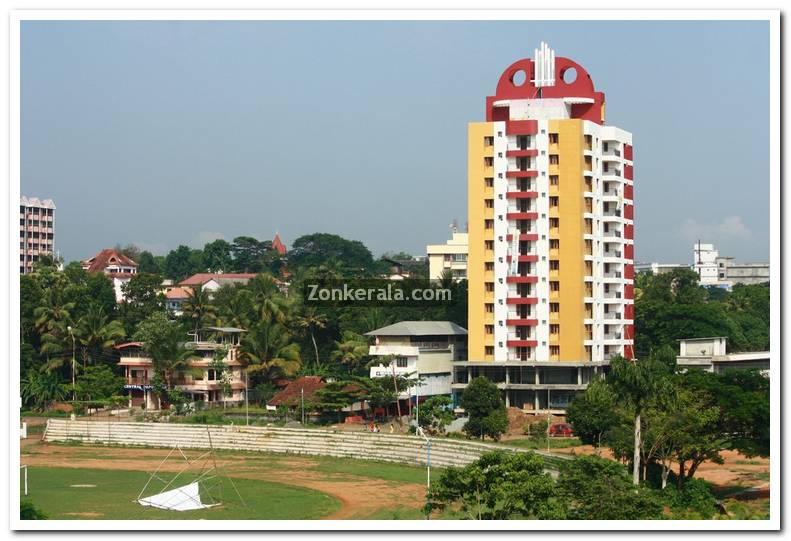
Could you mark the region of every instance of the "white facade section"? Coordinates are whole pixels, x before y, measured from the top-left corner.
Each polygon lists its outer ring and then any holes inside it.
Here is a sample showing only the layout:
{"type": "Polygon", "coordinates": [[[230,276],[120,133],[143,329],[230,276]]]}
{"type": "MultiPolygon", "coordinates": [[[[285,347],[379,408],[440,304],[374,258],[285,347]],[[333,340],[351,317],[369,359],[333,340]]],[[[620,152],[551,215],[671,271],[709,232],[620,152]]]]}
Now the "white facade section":
{"type": "Polygon", "coordinates": [[[584,216],[592,220],[592,233],[584,237],[592,242],[592,264],[593,276],[589,279],[593,296],[585,300],[592,303],[592,318],[585,322],[591,326],[592,333],[591,340],[586,340],[585,345],[591,347],[591,361],[606,361],[616,355],[624,355],[624,346],[633,344],[633,336],[627,336],[628,326],[633,322],[626,319],[625,306],[633,301],[625,298],[625,287],[630,281],[625,276],[625,265],[629,263],[624,254],[626,244],[633,244],[633,239],[625,239],[625,225],[633,225],[633,221],[624,217],[624,204],[633,205],[633,200],[625,198],[625,186],[634,184],[632,180],[625,180],[624,166],[633,163],[624,158],[624,144],[632,144],[631,134],[618,128],[585,121],[583,125],[584,134],[591,136],[591,149],[584,152],[591,157],[592,170],[585,173],[591,180],[591,191],[584,194],[592,199],[592,212],[584,216]]]}
{"type": "Polygon", "coordinates": [[[459,280],[466,279],[467,275],[468,241],[468,234],[454,231],[451,239],[443,244],[427,245],[426,250],[429,263],[429,278],[433,280],[439,280],[445,272],[450,272],[455,280],[459,280]]]}
{"type": "Polygon", "coordinates": [[[540,255],[538,260],[534,265],[534,272],[538,279],[535,285],[535,293],[539,300],[537,304],[533,305],[533,311],[538,322],[534,332],[537,343],[535,350],[535,361],[549,361],[549,257],[549,179],[548,175],[549,165],[548,151],[549,145],[549,139],[548,135],[549,125],[548,120],[539,120],[538,125],[538,133],[536,137],[536,146],[538,153],[536,160],[538,175],[535,179],[538,194],[537,205],[538,218],[535,223],[536,232],[538,236],[536,243],[536,253],[540,255]]]}
{"type": "Polygon", "coordinates": [[[509,202],[507,195],[509,181],[506,175],[509,160],[506,156],[508,145],[508,139],[505,122],[494,122],[494,187],[494,300],[494,361],[505,361],[508,357],[508,349],[506,344],[508,337],[508,329],[505,324],[508,308],[506,301],[508,294],[508,284],[506,280],[509,270],[508,257],[510,253],[510,247],[507,239],[508,229],[507,214],[509,210],[509,202]]]}

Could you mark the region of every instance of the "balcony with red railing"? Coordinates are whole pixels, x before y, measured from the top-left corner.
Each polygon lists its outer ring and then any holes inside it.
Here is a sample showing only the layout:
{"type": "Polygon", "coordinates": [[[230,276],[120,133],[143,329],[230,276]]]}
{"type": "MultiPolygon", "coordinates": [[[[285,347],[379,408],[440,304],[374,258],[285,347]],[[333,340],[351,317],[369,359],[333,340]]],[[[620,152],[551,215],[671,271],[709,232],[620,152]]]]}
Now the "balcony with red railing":
{"type": "Polygon", "coordinates": [[[536,276],[506,276],[506,283],[538,283],[538,277],[536,276]]]}
{"type": "Polygon", "coordinates": [[[538,197],[538,192],[534,191],[510,191],[506,192],[506,199],[534,199],[538,197]]]}
{"type": "Polygon", "coordinates": [[[506,171],[506,178],[521,178],[538,177],[538,171],[533,169],[528,169],[526,170],[510,170],[506,171]]]}
{"type": "Polygon", "coordinates": [[[506,214],[507,220],[534,220],[538,219],[538,212],[510,212],[506,214]]]}
{"type": "Polygon", "coordinates": [[[506,300],[506,304],[512,304],[516,305],[523,304],[538,304],[538,297],[508,297],[506,300]]]}
{"type": "MultiPolygon", "coordinates": [[[[517,261],[520,262],[537,262],[538,260],[538,255],[520,255],[518,256],[517,257],[517,261]]],[[[506,258],[508,262],[512,262],[513,256],[509,255],[506,258]]]]}
{"type": "Polygon", "coordinates": [[[534,149],[515,149],[506,151],[506,157],[533,157],[538,155],[538,149],[532,148],[534,149]]]}
{"type": "Polygon", "coordinates": [[[515,327],[528,326],[537,326],[539,320],[532,318],[521,318],[517,319],[506,319],[506,325],[515,327]]]}
{"type": "MultiPolygon", "coordinates": [[[[522,233],[518,235],[518,241],[537,241],[539,236],[535,233],[522,233]]],[[[511,234],[506,234],[506,241],[513,241],[513,235],[511,234]]]]}
{"type": "Polygon", "coordinates": [[[505,344],[509,347],[536,347],[538,342],[536,340],[528,339],[521,339],[516,338],[512,339],[508,339],[505,344]]]}

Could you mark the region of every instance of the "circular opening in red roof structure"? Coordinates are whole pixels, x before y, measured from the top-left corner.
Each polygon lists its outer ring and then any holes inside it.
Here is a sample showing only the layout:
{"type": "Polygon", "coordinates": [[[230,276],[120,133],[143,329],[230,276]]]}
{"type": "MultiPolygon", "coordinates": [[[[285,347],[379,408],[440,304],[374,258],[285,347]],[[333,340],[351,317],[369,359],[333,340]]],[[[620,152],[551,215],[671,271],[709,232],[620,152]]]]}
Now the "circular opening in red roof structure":
{"type": "Polygon", "coordinates": [[[577,71],[575,67],[569,67],[562,71],[561,76],[562,79],[565,84],[571,84],[575,82],[577,78],[577,71]]]}
{"type": "Polygon", "coordinates": [[[520,69],[514,72],[514,73],[511,77],[511,81],[515,87],[519,87],[523,85],[527,82],[527,74],[525,70],[520,69]]]}

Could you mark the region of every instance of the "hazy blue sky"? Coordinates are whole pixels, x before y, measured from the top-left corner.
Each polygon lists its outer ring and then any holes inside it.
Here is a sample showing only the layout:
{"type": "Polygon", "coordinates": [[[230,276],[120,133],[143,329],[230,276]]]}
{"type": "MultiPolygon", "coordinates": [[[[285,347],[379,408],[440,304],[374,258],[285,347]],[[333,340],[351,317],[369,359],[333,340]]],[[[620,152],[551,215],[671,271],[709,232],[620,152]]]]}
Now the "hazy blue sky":
{"type": "Polygon", "coordinates": [[[466,222],[466,124],[484,119],[485,96],[493,94],[501,72],[513,61],[529,56],[541,40],[584,66],[607,99],[607,122],[633,132],[635,147],[636,260],[691,263],[694,239],[714,242],[722,253],[744,260],[769,260],[769,43],[767,22],[94,22],[22,22],[22,194],[56,200],[56,245],[67,260],[87,258],[103,247],[132,242],[160,254],[182,243],[197,247],[212,239],[249,235],[268,240],[278,229],[287,245],[303,233],[332,232],[364,242],[375,254],[398,249],[422,255],[426,244],[446,241],[453,218],[466,222]]]}

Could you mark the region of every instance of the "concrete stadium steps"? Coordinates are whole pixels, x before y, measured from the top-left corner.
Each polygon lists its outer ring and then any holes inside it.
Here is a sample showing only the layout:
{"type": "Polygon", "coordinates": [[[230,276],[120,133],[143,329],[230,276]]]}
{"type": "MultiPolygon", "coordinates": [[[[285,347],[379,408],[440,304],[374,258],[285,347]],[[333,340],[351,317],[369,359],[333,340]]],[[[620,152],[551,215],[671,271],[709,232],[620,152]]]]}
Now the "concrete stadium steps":
{"type": "MultiPolygon", "coordinates": [[[[77,420],[49,419],[43,437],[46,442],[76,442],[132,446],[171,447],[177,444],[184,448],[206,449],[212,446],[216,449],[258,452],[269,452],[375,460],[414,465],[426,465],[426,447],[424,439],[414,436],[347,432],[315,429],[260,427],[229,425],[202,425],[124,422],[111,421],[107,422],[77,420]]],[[[479,458],[481,454],[494,450],[525,452],[521,449],[470,441],[435,438],[431,440],[431,464],[436,467],[463,466],[479,458]]],[[[548,470],[556,470],[558,462],[568,458],[561,455],[537,452],[546,457],[548,470]]]]}

